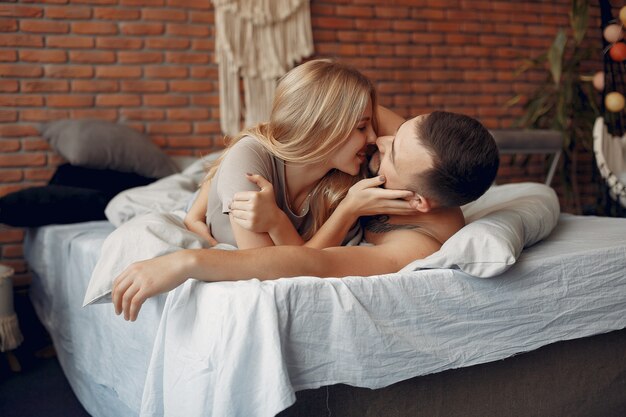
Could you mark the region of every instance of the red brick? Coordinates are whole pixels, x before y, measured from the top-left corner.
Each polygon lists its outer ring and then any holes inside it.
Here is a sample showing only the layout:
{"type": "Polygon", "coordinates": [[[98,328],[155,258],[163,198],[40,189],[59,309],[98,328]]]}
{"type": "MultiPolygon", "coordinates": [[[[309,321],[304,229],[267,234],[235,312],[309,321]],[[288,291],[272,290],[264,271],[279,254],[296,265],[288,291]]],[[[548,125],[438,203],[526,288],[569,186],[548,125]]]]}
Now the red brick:
{"type": "Polygon", "coordinates": [[[4,243],[21,242],[24,237],[24,231],[21,229],[12,228],[8,228],[3,225],[0,229],[0,242],[4,243]]]}
{"type": "Polygon", "coordinates": [[[109,20],[119,21],[138,20],[141,18],[141,10],[124,9],[108,8],[101,7],[97,7],[93,9],[94,11],[94,16],[96,19],[109,20]]]}
{"type": "Polygon", "coordinates": [[[156,109],[122,109],[121,113],[124,118],[128,120],[148,120],[153,121],[164,120],[165,111],[156,109]]]}
{"type": "Polygon", "coordinates": [[[68,111],[64,110],[58,110],[36,109],[25,109],[20,111],[20,118],[22,121],[35,122],[48,121],[62,119],[70,117],[68,111]]]}
{"type": "Polygon", "coordinates": [[[105,51],[99,51],[70,51],[69,53],[71,62],[84,63],[115,63],[115,55],[113,52],[105,51]]]}
{"type": "Polygon", "coordinates": [[[21,81],[20,86],[22,92],[30,93],[35,92],[65,92],[69,91],[69,85],[68,81],[64,80],[54,80],[32,81],[21,81]]]}
{"type": "Polygon", "coordinates": [[[149,66],[145,68],[145,74],[146,78],[161,78],[165,79],[182,78],[187,78],[189,75],[189,68],[181,66],[149,66]]]}
{"type": "Polygon", "coordinates": [[[102,94],[97,96],[96,101],[96,106],[115,107],[135,107],[141,105],[141,98],[139,95],[125,94],[102,94]]]}
{"type": "Polygon", "coordinates": [[[191,78],[211,79],[215,80],[218,79],[218,71],[216,66],[208,67],[199,67],[195,66],[191,68],[191,78]]]}
{"type": "Polygon", "coordinates": [[[211,54],[207,53],[176,52],[166,52],[166,62],[170,63],[185,64],[205,64],[211,62],[212,58],[211,54]]]}
{"type": "Polygon", "coordinates": [[[128,92],[153,93],[159,93],[167,91],[167,85],[165,81],[150,81],[134,80],[132,81],[121,81],[121,91],[128,92]]]}
{"type": "Polygon", "coordinates": [[[41,33],[69,33],[69,27],[68,23],[62,22],[50,21],[28,20],[22,20],[20,23],[20,29],[22,32],[41,33]]]}
{"type": "Polygon", "coordinates": [[[354,19],[333,17],[318,17],[312,16],[311,20],[313,27],[317,28],[317,27],[325,29],[353,29],[355,26],[354,19]]]}
{"type": "Polygon", "coordinates": [[[2,18],[4,19],[0,19],[0,32],[16,32],[18,29],[18,24],[16,19],[10,19],[2,18]]]}
{"type": "Polygon", "coordinates": [[[160,23],[121,23],[121,34],[129,36],[151,36],[162,35],[165,29],[164,24],[160,23]]]}
{"type": "Polygon", "coordinates": [[[205,94],[193,96],[191,98],[191,104],[194,106],[215,106],[211,111],[211,117],[214,118],[219,119],[219,97],[216,92],[215,94],[205,94]]]}
{"type": "Polygon", "coordinates": [[[18,5],[10,5],[6,4],[4,5],[0,5],[0,17],[17,17],[21,18],[34,17],[43,17],[43,8],[39,7],[34,7],[18,5]]]}
{"type": "Polygon", "coordinates": [[[23,62],[31,62],[54,63],[60,63],[67,62],[67,54],[65,51],[57,50],[21,50],[19,53],[20,60],[23,62]]]}
{"type": "MultiPolygon", "coordinates": [[[[26,151],[50,151],[51,149],[47,141],[43,139],[36,139],[28,138],[23,140],[23,149],[26,151]]],[[[27,179],[34,179],[31,177],[27,177],[27,179]]]]}
{"type": "Polygon", "coordinates": [[[67,49],[84,49],[93,48],[95,44],[94,39],[90,37],[78,36],[48,36],[46,39],[46,43],[48,47],[55,47],[67,49]]]}
{"type": "Polygon", "coordinates": [[[93,67],[89,66],[69,65],[46,65],[44,68],[45,76],[52,78],[92,78],[94,74],[93,67]]]}
{"type": "Polygon", "coordinates": [[[29,64],[30,65],[10,64],[0,64],[0,77],[8,77],[31,78],[37,78],[43,76],[43,70],[40,66],[29,64]]]}
{"type": "Polygon", "coordinates": [[[178,7],[185,9],[199,9],[204,10],[212,8],[211,1],[209,0],[167,0],[167,6],[178,7]]]}
{"type": "Polygon", "coordinates": [[[17,111],[13,110],[8,110],[0,109],[0,122],[13,122],[17,121],[17,111]]]}
{"type": "Polygon", "coordinates": [[[162,6],[165,4],[165,0],[118,0],[120,5],[125,6],[162,6]]]}
{"type": "Polygon", "coordinates": [[[160,9],[145,8],[141,10],[141,19],[144,21],[185,21],[187,18],[187,12],[184,10],[166,9],[168,8],[160,9]]]}
{"type": "Polygon", "coordinates": [[[21,258],[23,255],[23,245],[19,244],[10,244],[8,245],[6,244],[2,246],[2,257],[5,258],[21,258]]]}
{"type": "Polygon", "coordinates": [[[219,122],[198,122],[194,123],[194,133],[198,134],[221,133],[221,129],[220,124],[219,122]]]}
{"type": "Polygon", "coordinates": [[[49,19],[66,19],[70,20],[87,19],[91,18],[92,14],[92,9],[88,7],[78,7],[63,5],[65,6],[50,6],[45,9],[45,17],[49,19]]]}
{"type": "Polygon", "coordinates": [[[95,109],[74,109],[70,110],[70,118],[75,119],[99,119],[113,121],[118,121],[118,113],[117,109],[103,109],[97,108],[95,109]]]}
{"type": "Polygon", "coordinates": [[[24,176],[23,175],[23,171],[20,169],[3,169],[1,170],[0,171],[0,181],[1,183],[12,182],[17,182],[23,180],[24,176]]]}
{"type": "Polygon", "coordinates": [[[115,92],[119,91],[119,85],[117,81],[113,80],[73,80],[71,84],[71,90],[75,92],[115,92]]]}
{"type": "Polygon", "coordinates": [[[169,136],[167,141],[167,145],[171,147],[178,148],[209,148],[212,144],[212,140],[206,136],[169,136]]]}
{"type": "MultiPolygon", "coordinates": [[[[34,169],[30,168],[24,170],[24,179],[32,181],[46,181],[46,182],[50,180],[54,174],[55,168],[44,168],[34,169]]],[[[42,140],[37,142],[44,142],[38,145],[41,149],[50,149],[47,142],[44,140],[42,140]]]]}
{"type": "MultiPolygon", "coordinates": [[[[43,97],[34,95],[12,95],[4,94],[0,96],[0,106],[9,107],[33,107],[42,106],[44,103],[43,97]]],[[[1,80],[0,85],[1,87],[1,80]]]]}
{"type": "Polygon", "coordinates": [[[43,37],[36,35],[14,34],[0,34],[0,47],[43,47],[44,45],[43,37]]]}
{"type": "Polygon", "coordinates": [[[155,133],[168,134],[172,134],[183,133],[181,134],[191,133],[192,129],[190,123],[182,122],[166,122],[164,123],[149,123],[147,131],[151,134],[155,133]]]}
{"type": "Polygon", "coordinates": [[[374,16],[374,10],[372,7],[362,6],[336,6],[336,12],[328,13],[330,15],[338,15],[343,17],[347,16],[358,17],[363,17],[368,18],[374,16]]]}
{"type": "Polygon", "coordinates": [[[37,135],[40,132],[33,126],[25,124],[2,124],[0,127],[0,137],[16,137],[21,138],[21,137],[37,135]]]}
{"type": "Polygon", "coordinates": [[[141,49],[144,43],[143,39],[137,38],[130,38],[108,37],[98,37],[96,40],[96,47],[103,49],[119,49],[130,50],[141,49]]]}
{"type": "Polygon", "coordinates": [[[215,41],[212,39],[193,39],[191,49],[194,51],[214,51],[215,49],[215,41]]]}
{"type": "Polygon", "coordinates": [[[209,117],[209,113],[208,109],[200,108],[188,108],[184,109],[172,109],[167,111],[167,119],[170,120],[207,120],[209,117]]]}
{"type": "Polygon", "coordinates": [[[204,37],[208,36],[212,33],[210,27],[205,24],[192,24],[186,23],[182,24],[176,23],[168,23],[166,26],[166,33],[170,36],[176,36],[199,37],[204,37]]]}
{"type": "MultiPolygon", "coordinates": [[[[0,154],[0,167],[9,167],[32,166],[41,166],[45,164],[46,160],[46,156],[41,153],[16,153],[8,155],[0,154]]],[[[2,126],[0,126],[0,136],[2,136],[2,126]]]]}
{"type": "Polygon", "coordinates": [[[0,50],[0,62],[16,62],[17,60],[17,52],[14,50],[0,50]]]}
{"type": "Polygon", "coordinates": [[[51,95],[46,98],[46,102],[47,106],[56,108],[59,107],[63,108],[74,107],[89,107],[93,106],[94,102],[94,97],[87,95],[51,95]]]}
{"type": "Polygon", "coordinates": [[[117,65],[113,66],[100,66],[95,69],[96,78],[101,78],[105,79],[110,78],[115,79],[119,79],[140,78],[142,75],[142,68],[139,66],[128,66],[117,65]]]}
{"type": "Polygon", "coordinates": [[[109,5],[118,4],[119,0],[72,0],[72,3],[80,4],[97,5],[109,5]]]}
{"type": "Polygon", "coordinates": [[[153,94],[143,96],[144,104],[148,106],[157,107],[164,107],[185,106],[189,104],[189,98],[185,96],[179,96],[167,94],[165,95],[153,94]]]}
{"type": "Polygon", "coordinates": [[[170,81],[170,87],[171,91],[176,92],[209,92],[214,90],[212,81],[170,81]]]}
{"type": "Polygon", "coordinates": [[[4,140],[0,140],[0,152],[3,152],[7,153],[19,151],[21,148],[21,144],[20,140],[12,140],[2,139],[4,140]]]}
{"type": "Polygon", "coordinates": [[[191,23],[197,23],[214,24],[215,20],[214,12],[212,11],[202,12],[204,11],[189,11],[189,19],[191,23]]]}
{"type": "Polygon", "coordinates": [[[159,63],[163,62],[163,54],[160,52],[135,52],[122,51],[118,53],[118,57],[119,63],[126,64],[155,63],[159,63]]]}
{"type": "Polygon", "coordinates": [[[116,23],[108,22],[98,22],[91,21],[87,22],[75,22],[71,24],[71,29],[72,33],[86,35],[114,35],[118,33],[118,27],[116,23]]]}
{"type": "Polygon", "coordinates": [[[149,39],[146,39],[146,49],[165,50],[175,50],[188,49],[191,43],[189,39],[179,38],[153,38],[149,39]]]}

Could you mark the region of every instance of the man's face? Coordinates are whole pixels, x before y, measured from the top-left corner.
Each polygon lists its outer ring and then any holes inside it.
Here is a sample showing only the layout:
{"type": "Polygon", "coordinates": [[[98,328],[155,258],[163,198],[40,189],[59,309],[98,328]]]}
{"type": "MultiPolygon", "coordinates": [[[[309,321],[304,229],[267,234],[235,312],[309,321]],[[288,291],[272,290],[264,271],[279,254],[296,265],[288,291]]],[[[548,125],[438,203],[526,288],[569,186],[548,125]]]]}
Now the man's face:
{"type": "Polygon", "coordinates": [[[414,179],[416,175],[433,167],[433,159],[416,135],[416,126],[422,122],[427,115],[420,115],[403,123],[394,136],[383,136],[378,138],[376,142],[378,150],[372,157],[369,164],[369,169],[372,174],[385,176],[386,180],[384,187],[391,189],[408,189],[415,190],[415,185],[409,186],[410,182],[414,179]]]}

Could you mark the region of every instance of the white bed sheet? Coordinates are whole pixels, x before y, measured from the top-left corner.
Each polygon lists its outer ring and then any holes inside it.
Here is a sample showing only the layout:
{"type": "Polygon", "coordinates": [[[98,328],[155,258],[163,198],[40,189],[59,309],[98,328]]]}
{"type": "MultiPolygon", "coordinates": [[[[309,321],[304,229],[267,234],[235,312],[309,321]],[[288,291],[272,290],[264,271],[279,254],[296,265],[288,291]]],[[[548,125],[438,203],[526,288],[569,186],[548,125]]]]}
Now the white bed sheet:
{"type": "Polygon", "coordinates": [[[137,322],[130,325],[114,315],[110,304],[80,307],[101,243],[113,227],[106,222],[46,227],[29,232],[25,255],[37,277],[33,286],[33,297],[38,313],[53,336],[64,369],[82,403],[93,416],[137,415],[141,407],[143,415],[272,416],[294,402],[294,391],[337,383],[376,388],[415,376],[506,358],[554,342],[626,328],[626,220],[562,215],[556,228],[546,240],[524,251],[516,264],[500,277],[487,280],[472,277],[457,270],[433,269],[367,278],[322,279],[306,277],[269,282],[249,281],[207,284],[190,281],[169,295],[165,309],[161,297],[146,303],[137,322]]]}
{"type": "Polygon", "coordinates": [[[30,297],[38,316],[52,337],[59,361],[76,395],[88,412],[94,416],[120,417],[137,415],[140,407],[141,396],[152,347],[165,301],[165,295],[147,301],[135,326],[113,315],[111,305],[97,305],[87,309],[82,307],[82,301],[93,269],[98,259],[103,241],[115,228],[107,221],[98,221],[65,225],[52,225],[28,230],[25,241],[25,257],[34,276],[30,291],[30,297]]]}

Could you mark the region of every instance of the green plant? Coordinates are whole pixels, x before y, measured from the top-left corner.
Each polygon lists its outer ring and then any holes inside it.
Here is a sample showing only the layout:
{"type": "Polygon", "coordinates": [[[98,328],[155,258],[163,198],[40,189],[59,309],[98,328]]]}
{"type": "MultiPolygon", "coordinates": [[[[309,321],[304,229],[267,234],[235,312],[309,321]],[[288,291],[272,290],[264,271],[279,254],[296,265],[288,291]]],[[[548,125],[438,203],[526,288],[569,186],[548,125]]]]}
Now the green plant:
{"type": "MultiPolygon", "coordinates": [[[[516,121],[515,126],[529,128],[553,129],[561,132],[563,136],[563,146],[564,156],[562,164],[561,176],[565,187],[566,201],[571,202],[575,211],[580,214],[581,208],[577,174],[577,153],[582,149],[592,151],[592,131],[594,120],[600,113],[596,100],[597,96],[590,82],[591,77],[581,73],[581,64],[589,59],[596,48],[589,48],[584,42],[589,20],[588,9],[588,0],[572,0],[572,5],[569,15],[571,29],[569,37],[565,28],[559,29],[549,49],[537,58],[525,59],[516,73],[520,74],[532,69],[545,69],[547,73],[545,81],[540,84],[524,104],[524,114],[516,121]]],[[[522,101],[523,96],[519,95],[509,100],[508,105],[514,105],[522,101]]]]}

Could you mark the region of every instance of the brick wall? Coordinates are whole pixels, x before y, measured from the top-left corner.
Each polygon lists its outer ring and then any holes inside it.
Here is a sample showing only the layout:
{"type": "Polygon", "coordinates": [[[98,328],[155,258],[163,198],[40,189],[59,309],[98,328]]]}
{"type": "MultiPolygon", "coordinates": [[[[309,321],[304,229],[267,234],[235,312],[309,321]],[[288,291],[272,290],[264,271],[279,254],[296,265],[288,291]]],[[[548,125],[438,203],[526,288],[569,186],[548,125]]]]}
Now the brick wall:
{"type": "MultiPolygon", "coordinates": [[[[199,155],[221,147],[217,69],[213,60],[214,38],[214,14],[210,0],[2,0],[0,7],[0,195],[31,186],[44,185],[61,161],[38,135],[38,123],[63,118],[98,118],[127,123],[146,134],[170,154],[199,155]]],[[[465,113],[478,118],[489,128],[506,128],[521,114],[521,106],[509,108],[504,105],[515,94],[529,92],[545,75],[534,71],[515,78],[513,73],[522,57],[539,56],[551,43],[558,27],[568,26],[569,1],[439,0],[312,0],[311,6],[316,55],[335,57],[359,67],[374,80],[379,90],[380,102],[404,116],[427,112],[436,108],[465,113]]],[[[29,278],[22,256],[23,230],[0,226],[0,261],[14,267],[21,278],[29,278]]],[[[505,164],[499,177],[506,180],[519,180],[538,176],[536,164],[528,170],[505,164]]],[[[590,180],[593,161],[589,155],[582,161],[583,191],[591,194],[596,191],[590,180]]],[[[599,44],[599,11],[594,3],[591,22],[591,36],[599,44]]],[[[601,51],[590,68],[601,68],[601,51]]]]}

